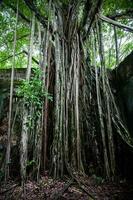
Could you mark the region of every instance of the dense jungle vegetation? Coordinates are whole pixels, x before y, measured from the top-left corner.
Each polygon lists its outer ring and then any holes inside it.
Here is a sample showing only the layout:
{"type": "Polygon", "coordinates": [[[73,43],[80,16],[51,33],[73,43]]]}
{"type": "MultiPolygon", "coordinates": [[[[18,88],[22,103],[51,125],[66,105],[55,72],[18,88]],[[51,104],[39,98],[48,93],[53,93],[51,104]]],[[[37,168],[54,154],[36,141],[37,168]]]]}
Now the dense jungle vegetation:
{"type": "MultiPolygon", "coordinates": [[[[98,184],[115,183],[119,184],[132,182],[133,176],[133,121],[132,123],[133,115],[133,0],[127,0],[16,0],[1,0],[0,3],[0,186],[6,184],[9,188],[15,181],[20,184],[22,190],[20,196],[14,197],[5,196],[0,199],[30,199],[30,196],[26,198],[26,185],[28,180],[35,181],[37,185],[44,179],[44,183],[49,176],[54,180],[63,180],[67,177],[70,180],[61,188],[59,193],[52,194],[52,197],[38,197],[38,199],[64,199],[63,194],[73,183],[77,183],[78,187],[88,195],[81,198],[79,196],[65,199],[104,199],[104,197],[97,196],[98,191],[88,189],[88,184],[93,185],[98,184]]],[[[9,192],[8,188],[0,190],[0,195],[9,192]]]]}

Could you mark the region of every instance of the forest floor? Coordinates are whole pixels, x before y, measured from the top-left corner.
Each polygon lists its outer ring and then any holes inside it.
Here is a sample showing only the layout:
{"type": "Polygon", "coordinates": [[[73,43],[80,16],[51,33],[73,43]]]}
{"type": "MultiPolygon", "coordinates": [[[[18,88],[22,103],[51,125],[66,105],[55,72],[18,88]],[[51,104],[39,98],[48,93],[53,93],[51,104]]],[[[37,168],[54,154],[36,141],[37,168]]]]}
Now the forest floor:
{"type": "Polygon", "coordinates": [[[132,186],[126,183],[121,181],[122,182],[118,184],[114,183],[109,183],[105,182],[97,184],[94,180],[94,178],[85,178],[84,180],[80,181],[72,179],[65,178],[64,181],[60,180],[55,180],[50,177],[46,176],[42,176],[40,181],[39,183],[32,181],[29,180],[25,185],[25,195],[23,195],[23,188],[18,184],[19,183],[14,181],[10,181],[5,184],[4,183],[0,184],[0,200],[19,200],[23,199],[28,200],[58,200],[56,199],[65,200],[133,200],[133,184],[132,186]]]}

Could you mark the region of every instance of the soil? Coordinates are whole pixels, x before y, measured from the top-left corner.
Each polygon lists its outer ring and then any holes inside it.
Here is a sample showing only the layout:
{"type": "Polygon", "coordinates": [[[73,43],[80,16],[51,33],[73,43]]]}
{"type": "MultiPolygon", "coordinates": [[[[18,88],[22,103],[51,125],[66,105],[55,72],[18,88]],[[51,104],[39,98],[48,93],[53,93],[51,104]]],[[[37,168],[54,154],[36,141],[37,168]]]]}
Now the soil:
{"type": "Polygon", "coordinates": [[[117,183],[107,182],[109,183],[105,182],[99,184],[95,182],[94,178],[85,178],[84,180],[79,178],[80,179],[80,183],[66,177],[65,178],[64,180],[54,180],[53,178],[46,176],[42,176],[38,184],[37,182],[36,182],[32,180],[28,180],[25,185],[24,190],[23,190],[22,186],[20,186],[18,182],[9,180],[5,185],[4,181],[0,186],[0,200],[23,200],[21,199],[30,200],[54,200],[58,199],[63,200],[94,200],[92,199],[99,200],[132,200],[133,198],[133,185],[130,184],[123,181],[120,182],[116,184],[117,183]]]}

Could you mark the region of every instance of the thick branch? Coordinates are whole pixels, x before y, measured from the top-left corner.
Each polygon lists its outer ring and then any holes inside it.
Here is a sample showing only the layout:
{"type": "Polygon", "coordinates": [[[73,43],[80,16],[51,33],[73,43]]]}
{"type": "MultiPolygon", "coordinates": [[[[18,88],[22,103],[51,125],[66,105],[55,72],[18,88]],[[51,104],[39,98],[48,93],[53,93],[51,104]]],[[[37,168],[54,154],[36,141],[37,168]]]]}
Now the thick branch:
{"type": "Polygon", "coordinates": [[[131,10],[127,10],[120,13],[116,13],[112,15],[107,15],[108,18],[113,19],[126,17],[133,18],[133,9],[129,9],[131,10]]]}
{"type": "Polygon", "coordinates": [[[98,14],[98,17],[102,20],[108,23],[123,29],[130,32],[133,32],[133,28],[132,28],[128,26],[115,21],[111,19],[100,14],[98,14]]]}

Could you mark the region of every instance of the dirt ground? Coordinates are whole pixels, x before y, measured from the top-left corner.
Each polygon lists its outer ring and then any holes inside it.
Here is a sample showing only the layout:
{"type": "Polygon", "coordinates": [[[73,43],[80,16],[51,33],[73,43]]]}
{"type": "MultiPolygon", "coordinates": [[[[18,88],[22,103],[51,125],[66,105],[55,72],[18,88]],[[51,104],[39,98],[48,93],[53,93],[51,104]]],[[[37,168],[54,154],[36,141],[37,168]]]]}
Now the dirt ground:
{"type": "Polygon", "coordinates": [[[55,180],[50,177],[46,176],[42,176],[39,182],[39,183],[30,180],[29,179],[25,185],[24,191],[23,189],[17,181],[11,181],[11,180],[6,183],[0,183],[0,200],[20,200],[24,199],[27,200],[58,200],[56,199],[65,200],[133,200],[133,185],[125,183],[124,181],[119,182],[119,184],[110,183],[104,182],[99,184],[95,182],[92,178],[86,178],[79,181],[73,180],[66,177],[65,177],[64,181],[60,180],[55,180]]]}

